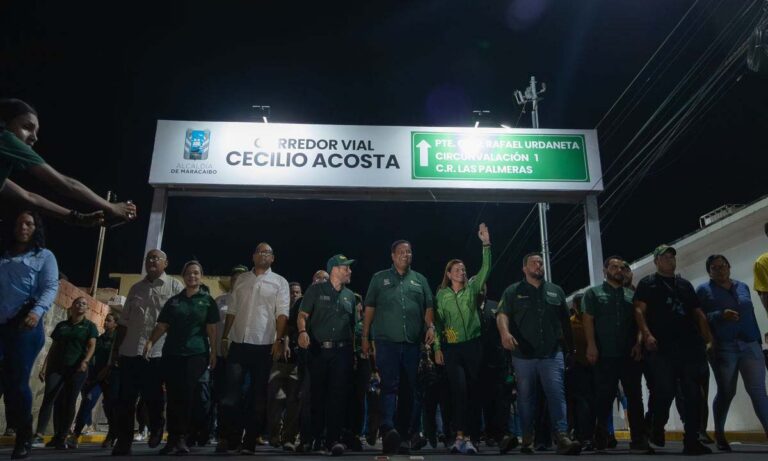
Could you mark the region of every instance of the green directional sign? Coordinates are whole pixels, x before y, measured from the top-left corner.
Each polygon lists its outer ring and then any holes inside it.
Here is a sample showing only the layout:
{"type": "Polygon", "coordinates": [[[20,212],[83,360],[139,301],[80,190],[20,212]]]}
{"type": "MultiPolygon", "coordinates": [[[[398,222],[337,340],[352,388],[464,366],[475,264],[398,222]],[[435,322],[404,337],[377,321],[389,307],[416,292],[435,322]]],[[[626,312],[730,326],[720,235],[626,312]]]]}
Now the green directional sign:
{"type": "Polygon", "coordinates": [[[411,133],[412,173],[413,179],[431,179],[497,181],[583,182],[589,181],[585,140],[584,135],[507,134],[432,132],[415,132],[411,133]]]}

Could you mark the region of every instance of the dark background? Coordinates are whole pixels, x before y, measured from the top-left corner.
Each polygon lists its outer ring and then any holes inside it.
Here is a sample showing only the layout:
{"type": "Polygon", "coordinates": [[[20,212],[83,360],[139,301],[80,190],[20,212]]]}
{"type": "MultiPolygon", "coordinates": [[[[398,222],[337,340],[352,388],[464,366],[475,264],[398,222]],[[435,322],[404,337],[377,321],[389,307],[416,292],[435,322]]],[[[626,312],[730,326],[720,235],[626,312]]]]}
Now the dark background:
{"type": "MultiPolygon", "coordinates": [[[[179,2],[43,2],[6,0],[0,7],[0,97],[17,97],[32,103],[40,113],[41,129],[36,150],[58,170],[78,178],[102,195],[111,188],[123,199],[134,199],[140,210],[138,222],[108,231],[101,282],[107,284],[106,272],[139,272],[153,191],[147,182],[157,119],[258,121],[251,105],[271,105],[273,122],[376,125],[471,126],[475,109],[491,110],[481,126],[530,126],[530,113],[521,114],[512,90],[525,88],[531,74],[548,84],[540,114],[541,127],[589,129],[597,127],[607,188],[600,198],[605,254],[619,253],[632,260],[697,228],[699,216],[725,203],[748,203],[766,194],[766,126],[768,122],[767,79],[749,72],[740,58],[719,81],[646,171],[633,170],[630,158],[649,158],[643,147],[661,145],[650,138],[718,74],[718,66],[754,23],[759,1],[689,0],[555,0],[334,2],[189,1],[179,2]]],[[[414,266],[436,285],[448,258],[464,258],[471,273],[478,269],[480,255],[476,224],[486,222],[491,230],[496,265],[489,284],[493,298],[520,275],[521,255],[538,247],[538,227],[531,204],[342,202],[303,200],[173,198],[170,202],[164,245],[171,259],[170,272],[177,273],[186,259],[200,258],[209,274],[224,274],[235,264],[248,263],[255,244],[267,240],[276,250],[275,272],[303,283],[337,251],[358,259],[351,288],[365,290],[371,273],[389,266],[389,243],[403,237],[414,243],[414,266]]],[[[554,280],[569,291],[588,284],[581,207],[553,204],[549,218],[554,280]]],[[[89,286],[98,233],[49,222],[49,245],[72,282],[89,286]]],[[[41,192],[51,194],[16,174],[13,179],[41,192]]]]}

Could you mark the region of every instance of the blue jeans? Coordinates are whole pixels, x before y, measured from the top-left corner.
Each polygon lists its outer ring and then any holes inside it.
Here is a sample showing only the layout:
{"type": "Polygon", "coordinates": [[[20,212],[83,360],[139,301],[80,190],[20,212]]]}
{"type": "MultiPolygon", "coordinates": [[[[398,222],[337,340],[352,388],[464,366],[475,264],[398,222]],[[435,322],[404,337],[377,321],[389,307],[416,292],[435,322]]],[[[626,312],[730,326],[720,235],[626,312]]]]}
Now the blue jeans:
{"type": "Polygon", "coordinates": [[[395,428],[403,436],[408,436],[411,430],[412,422],[421,416],[416,412],[420,410],[421,406],[416,388],[417,375],[420,356],[420,344],[402,343],[397,343],[385,341],[376,341],[375,345],[376,361],[381,379],[381,390],[380,394],[381,404],[381,433],[384,434],[391,429],[395,428]],[[403,389],[410,398],[398,404],[398,394],[400,387],[401,370],[407,381],[407,388],[403,389]],[[397,427],[394,422],[396,409],[400,412],[397,427]]]}
{"type": "Polygon", "coordinates": [[[518,399],[518,407],[521,423],[521,429],[523,437],[534,435],[533,427],[537,397],[536,392],[537,380],[540,380],[545,395],[550,418],[554,431],[565,434],[568,429],[566,414],[566,404],[564,388],[564,361],[562,352],[558,352],[547,358],[541,359],[525,359],[512,356],[512,362],[516,375],[518,399]]]}
{"type": "Polygon", "coordinates": [[[766,369],[760,344],[756,342],[745,342],[737,340],[737,341],[719,343],[711,362],[718,389],[713,404],[713,409],[716,433],[724,434],[724,428],[730,404],[736,392],[738,374],[740,374],[744,382],[744,386],[751,400],[754,410],[764,429],[768,434],[768,397],[765,384],[766,369]]]}
{"type": "Polygon", "coordinates": [[[12,404],[10,414],[19,420],[12,422],[18,433],[18,437],[27,438],[32,436],[32,394],[29,384],[31,372],[35,361],[45,342],[44,327],[44,319],[40,318],[37,326],[30,330],[20,328],[15,324],[0,324],[0,355],[2,359],[2,378],[8,402],[12,404]]]}

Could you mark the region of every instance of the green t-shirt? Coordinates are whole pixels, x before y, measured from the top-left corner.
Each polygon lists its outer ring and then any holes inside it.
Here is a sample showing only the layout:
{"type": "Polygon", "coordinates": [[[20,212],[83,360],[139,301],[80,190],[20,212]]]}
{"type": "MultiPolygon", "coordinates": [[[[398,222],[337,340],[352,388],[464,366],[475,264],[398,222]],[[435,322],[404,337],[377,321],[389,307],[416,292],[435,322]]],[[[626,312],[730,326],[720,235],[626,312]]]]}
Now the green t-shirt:
{"type": "Polygon", "coordinates": [[[189,298],[184,291],[170,298],[166,303],[157,318],[157,322],[169,324],[162,352],[164,356],[189,356],[209,353],[209,341],[206,326],[212,324],[217,324],[220,319],[219,309],[215,301],[207,292],[200,290],[189,298]]]}
{"type": "Polygon", "coordinates": [[[53,353],[48,359],[47,371],[63,371],[80,363],[85,357],[89,340],[96,339],[99,335],[96,325],[88,319],[84,319],[79,322],[74,324],[67,320],[62,321],[57,324],[51,334],[53,342],[53,353]]]}
{"type": "Polygon", "coordinates": [[[353,292],[345,287],[338,292],[329,281],[317,284],[311,285],[307,290],[301,302],[301,311],[309,314],[308,333],[314,341],[351,341],[354,327],[355,298],[353,292]]]}
{"type": "Polygon", "coordinates": [[[631,289],[621,287],[615,288],[606,282],[602,284],[591,287],[585,291],[582,303],[584,312],[594,317],[595,338],[600,356],[611,358],[620,358],[629,356],[632,346],[636,341],[637,328],[635,322],[633,301],[634,293],[631,289]]]}
{"type": "Polygon", "coordinates": [[[433,307],[433,297],[426,278],[416,271],[410,270],[403,275],[399,274],[393,266],[389,269],[381,271],[375,274],[371,280],[365,299],[365,305],[375,308],[373,323],[374,331],[373,339],[392,342],[420,343],[424,332],[424,320],[425,310],[433,307]]]}
{"type": "Polygon", "coordinates": [[[116,334],[116,330],[111,331],[113,332],[106,331],[97,338],[96,346],[93,359],[94,367],[98,369],[105,367],[109,359],[116,334]]]}
{"type": "Polygon", "coordinates": [[[1,190],[6,180],[14,170],[22,170],[32,166],[44,164],[45,162],[31,147],[24,143],[13,133],[5,129],[0,129],[0,188],[1,190]]]}
{"type": "Polygon", "coordinates": [[[505,290],[499,303],[499,310],[508,316],[510,331],[519,344],[512,354],[517,357],[524,358],[547,358],[561,349],[561,339],[571,343],[570,329],[566,333],[563,329],[563,325],[570,328],[569,311],[563,290],[558,286],[548,282],[542,282],[538,289],[524,280],[510,286],[505,290]],[[568,334],[568,338],[563,338],[564,334],[568,334]]]}

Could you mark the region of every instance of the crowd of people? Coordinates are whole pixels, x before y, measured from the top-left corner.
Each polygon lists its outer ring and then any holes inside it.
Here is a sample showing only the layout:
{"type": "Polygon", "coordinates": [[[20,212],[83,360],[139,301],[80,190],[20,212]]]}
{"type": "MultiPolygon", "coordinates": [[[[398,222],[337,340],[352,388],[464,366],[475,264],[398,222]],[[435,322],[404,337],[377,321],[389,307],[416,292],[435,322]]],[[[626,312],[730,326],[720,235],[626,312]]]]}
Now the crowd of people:
{"type": "MultiPolygon", "coordinates": [[[[561,287],[545,279],[543,258],[537,252],[526,254],[521,263],[522,278],[508,285],[497,303],[485,297],[492,266],[491,233],[483,223],[478,230],[483,264],[472,278],[462,259],[449,260],[437,288],[411,266],[414,250],[410,242],[398,239],[390,247],[391,265],[373,275],[364,294],[349,290],[354,262],[342,254],[331,256],[306,289],[274,272],[275,252],[267,242],[256,245],[251,267],[237,266],[231,271],[230,291],[214,300],[203,282],[203,265],[198,260],[185,263],[180,273],[183,283],[168,274],[169,258],[160,248],[148,251],[143,265],[147,275],[130,289],[121,312],[107,315],[102,335],[86,316],[88,299],[78,297],[51,333],[52,344],[39,376],[46,388],[34,432],[30,373],[45,340],[43,317],[52,306],[59,285],[56,256],[46,248],[42,222],[36,211],[24,210],[10,222],[0,250],[0,350],[7,425],[15,431],[14,459],[26,458],[53,416],[54,436],[48,445],[56,449],[74,449],[101,393],[109,430],[103,445],[115,455],[131,455],[138,409],[143,413],[149,448],[159,447],[168,433],[160,454],[188,454],[193,446],[215,445],[215,453],[255,454],[257,446],[268,444],[288,452],[319,452],[335,456],[380,444],[384,454],[404,454],[440,444],[455,454],[477,454],[482,447],[504,454],[519,447],[521,453],[552,449],[563,456],[615,448],[612,407],[618,395],[626,408],[632,452],[650,454],[666,444],[665,430],[673,400],[684,423],[683,453],[693,455],[712,453],[710,442],[723,452],[732,450],[725,435],[725,423],[739,374],[768,437],[768,399],[760,334],[749,286],[730,277],[730,263],[725,255],[710,255],[705,268],[710,280],[696,287],[676,272],[676,248],[662,244],[652,252],[656,271],[634,285],[631,267],[621,256],[609,256],[604,263],[605,280],[568,300],[561,287]],[[706,433],[709,369],[718,385],[714,401],[715,441],[706,433]],[[648,386],[649,402],[643,402],[642,377],[648,386]]],[[[27,106],[0,102],[5,128],[0,131],[0,172],[46,165],[31,149],[37,134],[36,114],[27,106]]],[[[105,218],[135,219],[136,206],[99,201],[78,187],[86,202],[103,210],[92,214],[69,212],[39,196],[24,196],[30,206],[83,225],[102,224],[105,218]]],[[[755,286],[768,313],[768,252],[755,263],[755,286]]]]}

